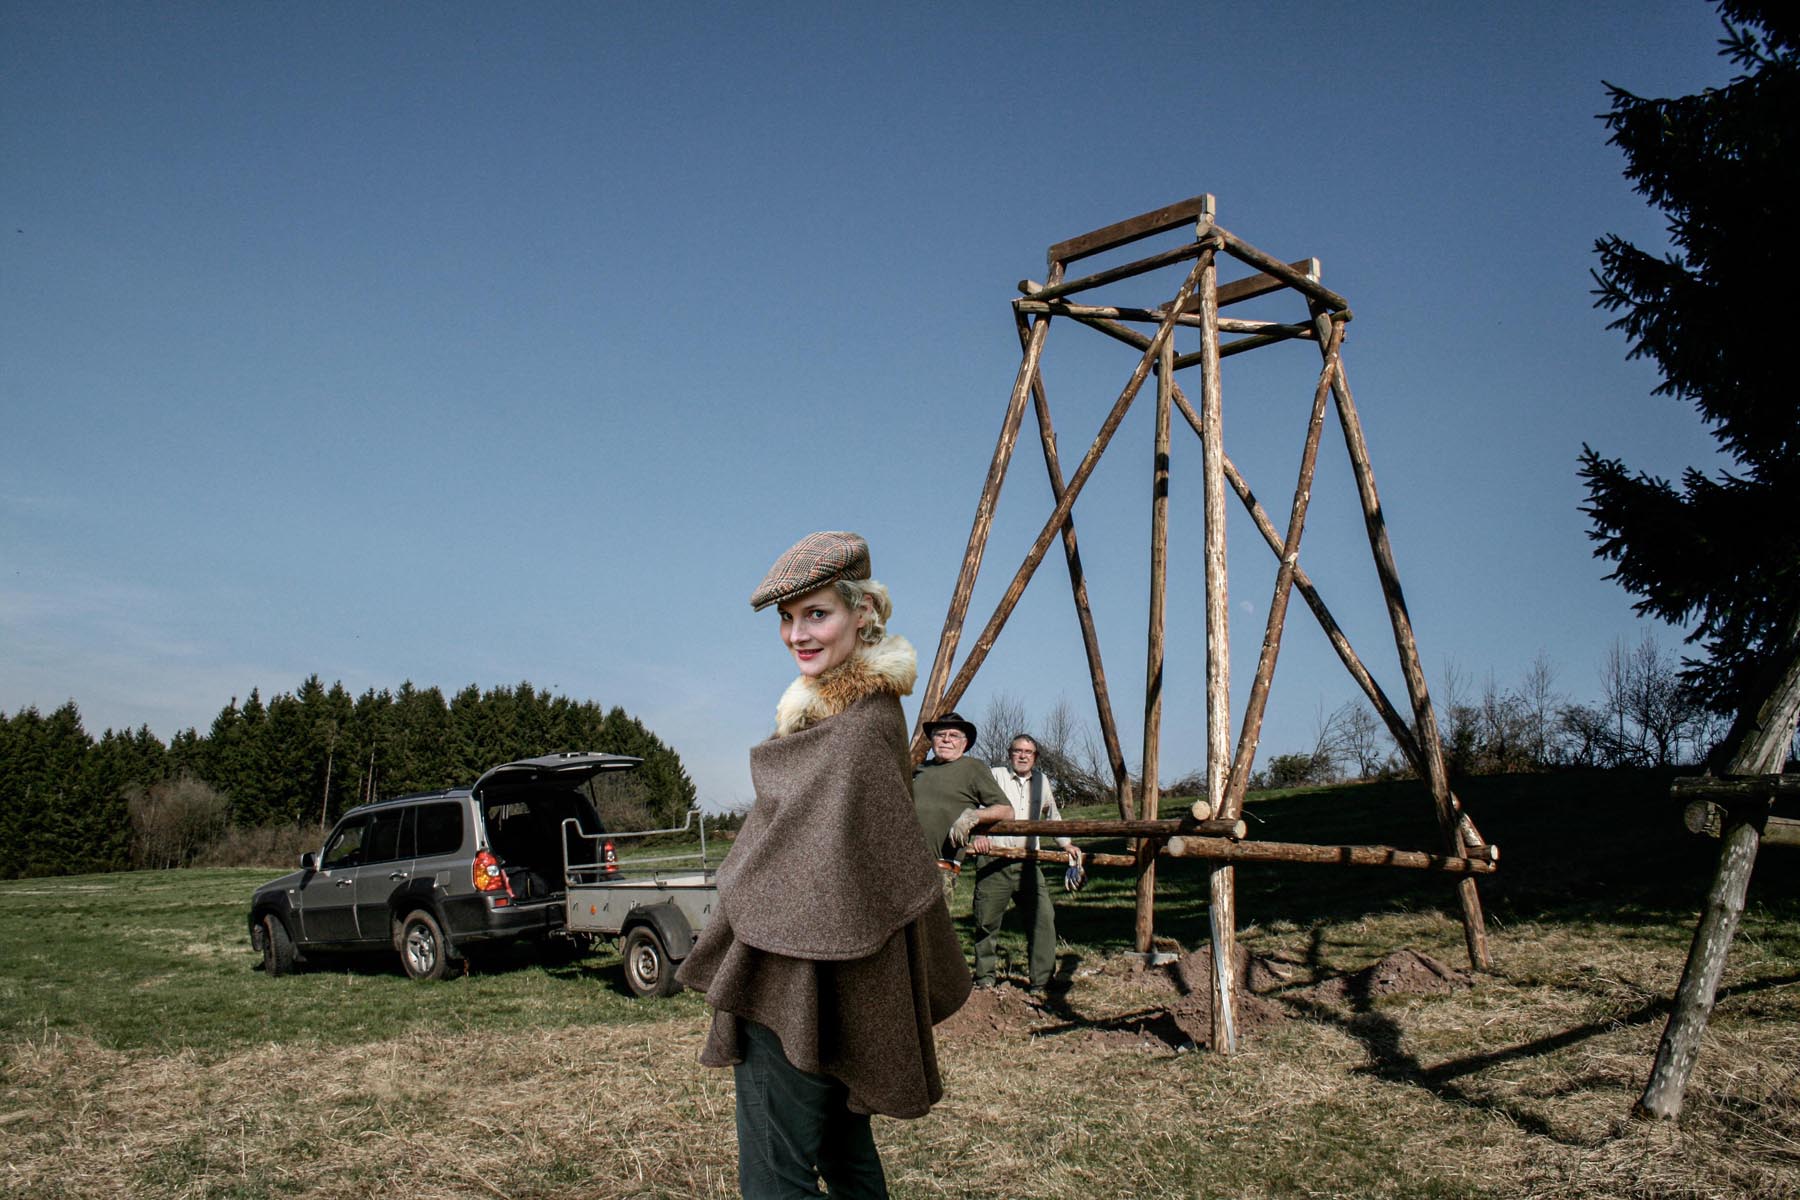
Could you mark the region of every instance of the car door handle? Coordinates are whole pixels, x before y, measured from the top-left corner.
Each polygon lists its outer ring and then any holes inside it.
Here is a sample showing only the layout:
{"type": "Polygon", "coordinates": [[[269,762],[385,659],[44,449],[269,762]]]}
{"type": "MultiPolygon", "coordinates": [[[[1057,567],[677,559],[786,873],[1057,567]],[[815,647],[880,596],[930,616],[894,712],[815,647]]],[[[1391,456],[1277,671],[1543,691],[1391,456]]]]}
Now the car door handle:
{"type": "Polygon", "coordinates": [[[408,877],[408,872],[404,871],[394,871],[387,877],[392,881],[402,880],[408,877]]]}
{"type": "Polygon", "coordinates": [[[352,886],[353,880],[349,878],[336,880],[335,886],[340,888],[352,886]]]}

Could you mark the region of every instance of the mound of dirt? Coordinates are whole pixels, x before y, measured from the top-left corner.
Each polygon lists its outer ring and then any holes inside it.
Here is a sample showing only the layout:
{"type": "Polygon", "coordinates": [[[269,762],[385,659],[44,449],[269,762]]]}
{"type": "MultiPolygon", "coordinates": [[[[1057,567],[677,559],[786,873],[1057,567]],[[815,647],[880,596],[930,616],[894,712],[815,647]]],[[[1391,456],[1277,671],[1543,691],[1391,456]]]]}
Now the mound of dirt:
{"type": "Polygon", "coordinates": [[[1470,986],[1474,979],[1469,972],[1452,969],[1431,956],[1409,948],[1394,952],[1361,971],[1327,980],[1294,994],[1326,1002],[1355,1002],[1373,1000],[1384,996],[1445,994],[1470,986]]]}
{"type": "MultiPolygon", "coordinates": [[[[1195,1046],[1210,1046],[1212,1039],[1213,1007],[1212,983],[1213,957],[1210,944],[1184,956],[1166,969],[1180,995],[1165,1008],[1166,1016],[1185,1041],[1195,1046]]],[[[1286,1010],[1259,994],[1281,985],[1292,972],[1283,961],[1250,955],[1242,945],[1236,947],[1233,966],[1236,984],[1233,1017],[1237,1032],[1241,1035],[1287,1019],[1286,1010]]]]}
{"type": "Polygon", "coordinates": [[[953,1038],[975,1038],[1000,1034],[1015,1034],[1026,1030],[1043,1019],[1040,1009],[1027,994],[1010,987],[979,988],[971,992],[962,1008],[936,1027],[938,1035],[953,1038]]]}
{"type": "MultiPolygon", "coordinates": [[[[1239,991],[1262,995],[1286,986],[1292,982],[1299,966],[1298,960],[1283,956],[1250,955],[1242,944],[1235,947],[1234,977],[1239,991]]],[[[1177,990],[1185,995],[1210,991],[1213,959],[1211,946],[1207,945],[1183,956],[1168,968],[1168,975],[1177,990]]]]}

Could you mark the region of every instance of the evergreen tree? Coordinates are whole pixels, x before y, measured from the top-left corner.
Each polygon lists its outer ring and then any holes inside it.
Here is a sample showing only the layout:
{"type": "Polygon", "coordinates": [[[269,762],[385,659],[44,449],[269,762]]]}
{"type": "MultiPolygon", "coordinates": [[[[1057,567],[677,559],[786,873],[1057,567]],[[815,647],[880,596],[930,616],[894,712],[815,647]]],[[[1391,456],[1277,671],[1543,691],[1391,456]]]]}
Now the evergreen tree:
{"type": "Polygon", "coordinates": [[[1669,234],[1680,255],[1655,256],[1614,235],[1599,240],[1598,305],[1622,315],[1612,324],[1631,340],[1631,356],[1655,360],[1664,380],[1656,392],[1691,402],[1735,467],[1714,477],[1690,467],[1679,488],[1584,446],[1581,461],[1597,555],[1618,563],[1611,576],[1639,598],[1636,609],[1674,623],[1691,622],[1705,657],[1687,660],[1683,680],[1696,698],[1717,712],[1734,712],[1750,697],[1753,675],[1790,627],[1800,591],[1800,402],[1787,372],[1783,318],[1776,302],[1778,251],[1790,235],[1788,205],[1800,188],[1800,23],[1790,10],[1747,0],[1724,0],[1724,54],[1743,71],[1726,85],[1689,96],[1650,100],[1609,85],[1611,112],[1603,117],[1628,161],[1626,176],[1669,220],[1669,234]]]}
{"type": "Polygon", "coordinates": [[[93,856],[84,817],[89,802],[87,764],[93,741],[83,727],[77,706],[70,700],[41,722],[34,731],[32,794],[24,815],[30,825],[22,875],[36,876],[72,873],[92,869],[93,856]]]}

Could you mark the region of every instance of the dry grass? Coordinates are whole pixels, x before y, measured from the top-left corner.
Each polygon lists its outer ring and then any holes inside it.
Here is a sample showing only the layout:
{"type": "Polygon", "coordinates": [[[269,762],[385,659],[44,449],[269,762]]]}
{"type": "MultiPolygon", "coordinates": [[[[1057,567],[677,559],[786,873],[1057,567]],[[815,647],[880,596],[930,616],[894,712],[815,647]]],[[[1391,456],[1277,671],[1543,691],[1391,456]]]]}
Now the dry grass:
{"type": "MultiPolygon", "coordinates": [[[[1620,925],[1520,924],[1496,934],[1501,971],[1451,994],[1331,997],[1317,985],[1404,945],[1455,962],[1460,927],[1427,912],[1248,931],[1254,950],[1298,964],[1266,996],[1290,1017],[1260,1029],[1230,1060],[1118,1031],[1176,997],[1171,984],[1107,961],[1080,964],[1067,998],[1044,1011],[1003,995],[997,1032],[944,1036],[948,1098],[924,1121],[877,1123],[894,1193],[901,1197],[1453,1196],[1643,1198],[1790,1197],[1800,1193],[1800,964],[1792,923],[1753,914],[1738,945],[1681,1122],[1648,1124],[1627,1119],[1662,1025],[1685,931],[1620,925]]],[[[696,1065],[704,1015],[684,1002],[656,1021],[439,1035],[415,1032],[355,1045],[291,1039],[232,1052],[109,1050],[82,1038],[44,1032],[7,1044],[0,1073],[0,1179],[11,1197],[718,1197],[736,1195],[731,1076],[696,1065]]]]}

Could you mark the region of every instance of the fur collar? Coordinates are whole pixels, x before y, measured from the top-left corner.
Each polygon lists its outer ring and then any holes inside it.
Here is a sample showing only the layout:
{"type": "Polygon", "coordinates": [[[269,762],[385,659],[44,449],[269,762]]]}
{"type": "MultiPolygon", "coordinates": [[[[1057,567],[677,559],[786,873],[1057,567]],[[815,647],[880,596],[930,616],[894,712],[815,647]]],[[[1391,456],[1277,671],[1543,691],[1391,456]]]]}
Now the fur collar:
{"type": "Polygon", "coordinates": [[[900,635],[888,634],[877,644],[860,647],[852,657],[831,671],[817,677],[799,676],[786,690],[778,703],[776,737],[793,733],[842,712],[868,695],[883,691],[901,697],[911,694],[917,675],[917,655],[911,644],[900,635]]]}

